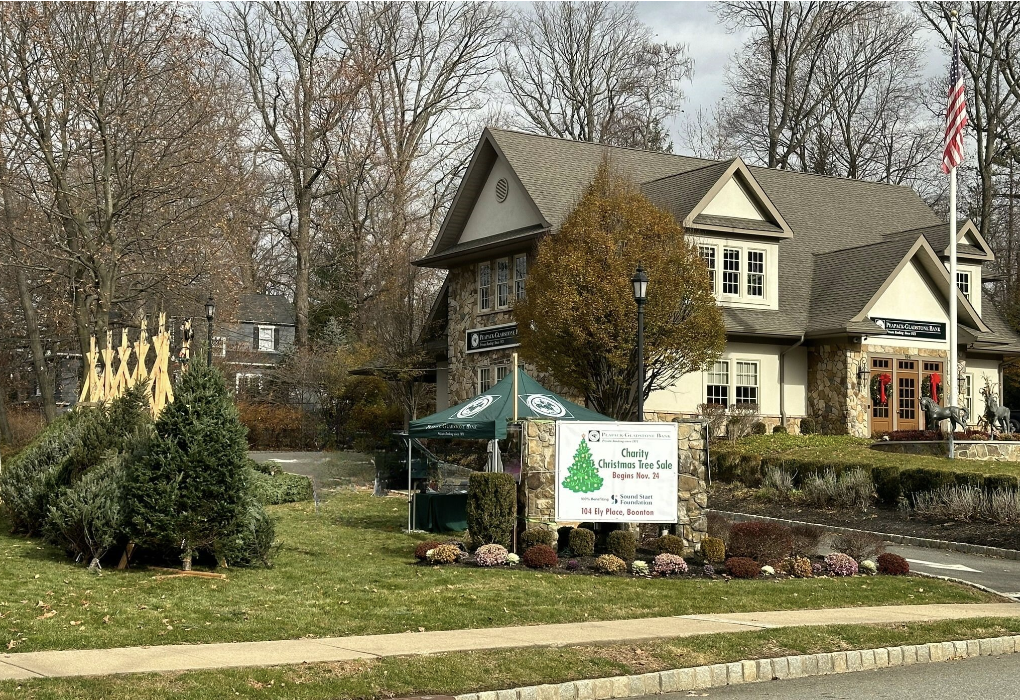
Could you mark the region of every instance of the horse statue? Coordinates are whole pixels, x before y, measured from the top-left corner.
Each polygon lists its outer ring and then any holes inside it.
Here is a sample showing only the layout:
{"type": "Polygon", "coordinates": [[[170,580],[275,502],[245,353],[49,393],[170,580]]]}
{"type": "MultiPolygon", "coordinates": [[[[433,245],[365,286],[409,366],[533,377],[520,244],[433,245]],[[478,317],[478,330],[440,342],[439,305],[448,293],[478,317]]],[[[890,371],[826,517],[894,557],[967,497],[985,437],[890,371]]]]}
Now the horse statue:
{"type": "Polygon", "coordinates": [[[926,425],[929,429],[933,429],[940,421],[945,420],[951,421],[952,432],[956,432],[958,425],[965,430],[969,417],[969,413],[965,407],[941,407],[933,399],[926,397],[920,398],[920,405],[925,414],[926,420],[926,425]]]}
{"type": "Polygon", "coordinates": [[[1010,433],[1012,431],[1011,422],[1011,410],[1005,406],[999,406],[995,392],[983,388],[981,392],[984,396],[986,401],[985,418],[992,432],[1010,433]]]}

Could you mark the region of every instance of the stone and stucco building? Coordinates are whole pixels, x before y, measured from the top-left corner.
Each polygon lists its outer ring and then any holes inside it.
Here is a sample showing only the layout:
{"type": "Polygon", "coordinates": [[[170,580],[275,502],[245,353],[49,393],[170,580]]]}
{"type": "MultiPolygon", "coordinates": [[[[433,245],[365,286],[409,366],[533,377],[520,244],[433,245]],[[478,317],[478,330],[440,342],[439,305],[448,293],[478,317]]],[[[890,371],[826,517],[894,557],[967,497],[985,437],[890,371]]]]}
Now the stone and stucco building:
{"type": "MultiPolygon", "coordinates": [[[[654,204],[673,215],[696,245],[709,269],[728,332],[724,356],[704,371],[686,375],[666,390],[654,392],[644,404],[649,419],[697,416],[700,404],[757,404],[766,425],[784,424],[794,432],[808,415],[826,432],[861,435],[924,427],[918,399],[930,392],[945,393],[949,300],[958,304],[961,398],[975,423],[984,404],[979,391],[987,385],[1001,397],[1002,360],[1020,353],[1020,339],[996,310],[984,288],[983,266],[995,257],[971,221],[958,226],[959,277],[953,285],[947,271],[949,228],[911,188],[748,166],[738,158],[719,161],[571,141],[486,128],[431,252],[416,264],[450,271],[432,311],[428,346],[436,353],[438,408],[463,401],[490,386],[507,373],[516,338],[512,306],[521,294],[538,239],[554,234],[604,159],[635,183],[654,204]]],[[[669,293],[669,280],[650,280],[649,295],[669,293]]]]}

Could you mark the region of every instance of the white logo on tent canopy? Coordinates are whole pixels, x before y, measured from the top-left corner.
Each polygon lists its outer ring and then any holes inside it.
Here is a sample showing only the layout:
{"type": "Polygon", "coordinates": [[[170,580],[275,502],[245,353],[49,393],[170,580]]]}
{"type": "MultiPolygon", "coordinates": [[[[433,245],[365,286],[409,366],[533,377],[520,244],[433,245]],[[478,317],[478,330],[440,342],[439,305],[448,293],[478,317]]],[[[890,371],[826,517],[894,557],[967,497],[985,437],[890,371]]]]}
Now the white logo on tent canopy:
{"type": "Polygon", "coordinates": [[[473,400],[456,413],[456,418],[469,418],[474,416],[484,410],[500,397],[492,395],[482,395],[473,400]]]}
{"type": "Polygon", "coordinates": [[[565,416],[567,412],[564,406],[550,396],[544,395],[530,395],[525,400],[526,403],[532,410],[541,415],[552,417],[560,417],[565,416]]]}

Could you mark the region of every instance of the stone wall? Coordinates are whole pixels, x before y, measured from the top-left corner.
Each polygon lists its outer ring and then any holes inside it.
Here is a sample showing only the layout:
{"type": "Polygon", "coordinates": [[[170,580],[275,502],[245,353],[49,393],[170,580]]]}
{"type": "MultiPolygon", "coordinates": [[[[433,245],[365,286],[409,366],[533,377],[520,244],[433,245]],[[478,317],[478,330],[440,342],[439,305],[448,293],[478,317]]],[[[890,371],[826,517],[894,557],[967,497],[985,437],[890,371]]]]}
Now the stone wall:
{"type": "MultiPolygon", "coordinates": [[[[955,442],[956,458],[981,461],[1008,461],[1015,462],[1020,461],[1020,442],[1004,441],[969,441],[959,440],[955,442]]],[[[884,452],[944,457],[948,456],[948,444],[944,441],[881,441],[875,443],[872,448],[884,452]]]]}
{"type": "MultiPolygon", "coordinates": [[[[645,420],[659,422],[701,422],[701,415],[694,413],[672,412],[657,412],[645,411],[645,420]]],[[[767,431],[770,435],[775,427],[783,424],[781,417],[773,415],[760,415],[758,419],[766,425],[767,431]]],[[[799,434],[801,416],[788,416],[786,422],[787,431],[792,434],[799,434]]],[[[724,426],[716,437],[725,435],[725,426],[724,426]]]]}
{"type": "MultiPolygon", "coordinates": [[[[555,421],[526,421],[524,425],[523,457],[519,495],[519,512],[528,527],[556,528],[558,524],[555,520],[555,421]]],[[[707,532],[706,446],[701,423],[677,421],[679,425],[678,436],[679,477],[677,534],[683,538],[688,552],[696,551],[707,532]]]]}

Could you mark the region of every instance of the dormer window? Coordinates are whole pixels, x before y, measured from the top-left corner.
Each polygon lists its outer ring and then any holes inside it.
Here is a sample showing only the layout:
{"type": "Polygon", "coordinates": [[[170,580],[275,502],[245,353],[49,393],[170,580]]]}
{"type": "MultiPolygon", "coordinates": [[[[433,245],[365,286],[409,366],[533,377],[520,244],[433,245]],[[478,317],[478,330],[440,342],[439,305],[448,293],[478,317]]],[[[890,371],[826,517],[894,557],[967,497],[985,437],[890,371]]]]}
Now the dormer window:
{"type": "Polygon", "coordinates": [[[275,326],[267,325],[257,325],[255,328],[255,338],[256,350],[262,352],[271,352],[276,350],[276,342],[277,330],[275,326]]]}
{"type": "Polygon", "coordinates": [[[971,295],[971,277],[969,271],[959,272],[956,273],[956,280],[957,286],[966,298],[970,301],[971,295]]]}

